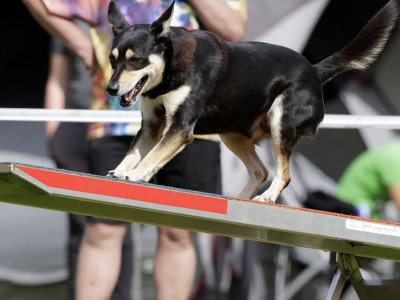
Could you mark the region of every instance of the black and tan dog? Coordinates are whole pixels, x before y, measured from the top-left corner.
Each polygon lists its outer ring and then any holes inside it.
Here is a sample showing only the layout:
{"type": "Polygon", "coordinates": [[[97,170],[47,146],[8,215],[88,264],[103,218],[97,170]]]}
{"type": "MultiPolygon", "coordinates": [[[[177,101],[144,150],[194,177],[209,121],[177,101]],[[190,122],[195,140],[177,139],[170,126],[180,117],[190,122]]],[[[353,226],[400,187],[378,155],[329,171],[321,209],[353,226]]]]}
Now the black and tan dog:
{"type": "Polygon", "coordinates": [[[362,70],[374,61],[385,45],[395,25],[399,9],[395,1],[391,0],[369,22],[347,47],[315,65],[311,65],[303,56],[285,47],[257,42],[225,42],[212,33],[204,31],[192,31],[170,26],[174,3],[151,25],[129,25],[123,17],[114,2],[110,3],[108,16],[114,36],[110,59],[114,72],[107,86],[107,93],[112,96],[120,96],[121,107],[131,107],[141,95],[142,115],[142,125],[125,158],[115,170],[109,172],[109,176],[133,180],[147,181],[176,154],[193,141],[193,134],[219,134],[226,146],[243,161],[251,178],[238,197],[250,198],[267,177],[268,172],[255,152],[254,145],[262,139],[271,138],[276,162],[276,174],[269,189],[255,199],[262,201],[274,202],[290,181],[289,160],[295,144],[315,137],[318,127],[324,116],[322,86],[338,74],[348,70],[362,70]]]}

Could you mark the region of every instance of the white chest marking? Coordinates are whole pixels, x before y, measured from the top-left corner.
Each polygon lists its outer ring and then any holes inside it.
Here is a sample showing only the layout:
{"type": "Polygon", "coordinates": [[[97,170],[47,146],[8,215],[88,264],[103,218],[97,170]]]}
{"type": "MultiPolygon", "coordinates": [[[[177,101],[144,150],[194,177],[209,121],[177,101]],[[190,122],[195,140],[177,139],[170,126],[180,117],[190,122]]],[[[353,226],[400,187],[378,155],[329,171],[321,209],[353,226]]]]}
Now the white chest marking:
{"type": "Polygon", "coordinates": [[[166,94],[161,96],[160,99],[164,107],[165,107],[166,113],[167,118],[173,116],[177,110],[180,105],[185,101],[191,90],[192,89],[188,86],[184,85],[175,90],[172,91],[166,94]]]}
{"type": "Polygon", "coordinates": [[[175,90],[174,90],[155,99],[149,99],[145,97],[142,98],[141,108],[144,120],[151,121],[154,117],[154,108],[156,105],[160,105],[164,106],[166,112],[166,116],[167,124],[170,124],[171,119],[177,110],[180,105],[185,101],[191,90],[189,86],[184,85],[175,90]]]}

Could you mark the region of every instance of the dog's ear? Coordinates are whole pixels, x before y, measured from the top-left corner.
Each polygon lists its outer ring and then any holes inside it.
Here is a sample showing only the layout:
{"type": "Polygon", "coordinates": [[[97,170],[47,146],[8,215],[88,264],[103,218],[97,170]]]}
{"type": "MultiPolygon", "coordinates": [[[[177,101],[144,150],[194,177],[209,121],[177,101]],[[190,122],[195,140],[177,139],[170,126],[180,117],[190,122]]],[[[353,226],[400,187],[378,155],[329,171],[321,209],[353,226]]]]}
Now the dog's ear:
{"type": "Polygon", "coordinates": [[[112,28],[112,30],[114,37],[121,31],[126,28],[129,27],[129,23],[125,20],[120,11],[118,7],[113,0],[109,3],[108,12],[108,20],[112,28]]]}
{"type": "Polygon", "coordinates": [[[160,37],[164,37],[169,33],[171,20],[172,20],[173,12],[174,10],[175,0],[174,0],[167,10],[155,21],[151,24],[150,31],[151,35],[152,33],[158,40],[160,37]]]}

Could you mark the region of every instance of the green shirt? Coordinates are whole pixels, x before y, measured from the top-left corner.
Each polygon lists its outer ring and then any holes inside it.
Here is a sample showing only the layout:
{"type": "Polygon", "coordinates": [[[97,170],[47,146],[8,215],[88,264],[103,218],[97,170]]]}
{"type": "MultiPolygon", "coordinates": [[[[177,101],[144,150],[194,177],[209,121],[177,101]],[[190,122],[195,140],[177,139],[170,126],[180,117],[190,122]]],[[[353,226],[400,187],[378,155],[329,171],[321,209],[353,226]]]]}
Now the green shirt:
{"type": "Polygon", "coordinates": [[[351,204],[357,208],[362,204],[367,204],[370,210],[372,218],[380,218],[380,214],[374,210],[376,200],[388,201],[390,198],[387,188],[392,185],[400,185],[400,138],[376,149],[365,151],[354,160],[345,171],[340,180],[336,192],[336,197],[343,201],[351,204]]]}

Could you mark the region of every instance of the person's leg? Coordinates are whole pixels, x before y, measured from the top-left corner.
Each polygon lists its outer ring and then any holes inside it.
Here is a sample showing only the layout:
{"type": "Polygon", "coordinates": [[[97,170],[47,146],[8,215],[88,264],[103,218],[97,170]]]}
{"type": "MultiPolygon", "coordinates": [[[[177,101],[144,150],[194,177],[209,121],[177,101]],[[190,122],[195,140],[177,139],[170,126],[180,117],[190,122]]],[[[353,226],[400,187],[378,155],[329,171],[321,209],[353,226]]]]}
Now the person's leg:
{"type": "Polygon", "coordinates": [[[196,256],[193,233],[185,230],[170,228],[158,228],[158,243],[155,261],[154,279],[156,288],[157,300],[187,300],[189,297],[194,278],[196,267],[196,256]]]}
{"type": "MultiPolygon", "coordinates": [[[[132,277],[132,242],[128,229],[130,229],[129,223],[88,217],[88,221],[85,228],[85,232],[80,246],[78,258],[76,280],[76,300],[99,299],[110,299],[111,296],[117,300],[130,299],[130,289],[132,277]]],[[[99,175],[105,175],[108,171],[116,166],[127,152],[132,138],[119,138],[107,137],[91,142],[91,149],[92,173],[99,175]]]]}
{"type": "MultiPolygon", "coordinates": [[[[185,230],[169,228],[159,228],[158,233],[158,245],[155,260],[154,278],[157,296],[157,300],[186,300],[189,298],[194,278],[196,267],[196,256],[193,233],[185,230]]],[[[156,183],[163,185],[194,190],[211,193],[221,193],[220,149],[218,143],[204,140],[195,140],[194,143],[188,146],[168,163],[165,167],[160,170],[156,176],[156,183]]]]}
{"type": "Polygon", "coordinates": [[[109,224],[101,222],[93,222],[89,221],[86,226],[85,231],[79,251],[77,268],[76,285],[76,300],[89,300],[110,299],[117,282],[119,276],[121,264],[121,251],[124,238],[129,223],[119,223],[109,224]]]}
{"type": "MultiPolygon", "coordinates": [[[[89,144],[86,137],[88,124],[84,123],[70,123],[66,122],[60,124],[51,140],[49,140],[49,150],[58,168],[77,172],[88,173],[90,172],[89,151],[89,144]]],[[[68,254],[68,268],[69,272],[68,285],[68,290],[71,300],[75,292],[75,279],[78,251],[84,231],[86,220],[86,216],[72,214],[68,214],[69,218],[68,254]]]]}

